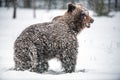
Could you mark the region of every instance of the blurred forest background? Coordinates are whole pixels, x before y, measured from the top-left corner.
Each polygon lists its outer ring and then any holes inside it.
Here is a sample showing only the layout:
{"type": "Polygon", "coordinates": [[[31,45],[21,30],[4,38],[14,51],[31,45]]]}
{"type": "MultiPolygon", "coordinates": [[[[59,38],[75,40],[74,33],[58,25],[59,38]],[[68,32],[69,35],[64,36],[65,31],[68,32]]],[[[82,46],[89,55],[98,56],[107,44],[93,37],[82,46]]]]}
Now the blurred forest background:
{"type": "Polygon", "coordinates": [[[5,7],[9,9],[11,7],[15,8],[13,10],[13,18],[16,18],[16,13],[17,15],[16,11],[17,13],[17,8],[26,8],[33,9],[34,13],[33,12],[35,18],[36,11],[35,13],[36,8],[37,9],[45,9],[49,10],[54,9],[65,9],[67,8],[66,4],[69,2],[76,3],[80,3],[86,7],[87,8],[94,11],[95,12],[97,16],[101,16],[105,15],[103,16],[108,16],[109,12],[114,11],[120,11],[120,0],[0,0],[0,7],[5,7]]]}

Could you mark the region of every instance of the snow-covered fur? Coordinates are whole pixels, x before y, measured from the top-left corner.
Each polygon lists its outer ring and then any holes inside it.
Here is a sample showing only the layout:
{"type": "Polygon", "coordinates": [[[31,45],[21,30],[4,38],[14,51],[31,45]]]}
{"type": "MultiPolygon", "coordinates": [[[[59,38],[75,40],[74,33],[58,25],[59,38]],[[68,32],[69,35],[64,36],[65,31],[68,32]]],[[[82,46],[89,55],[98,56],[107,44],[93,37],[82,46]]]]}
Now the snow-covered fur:
{"type": "Polygon", "coordinates": [[[14,55],[15,69],[18,70],[30,70],[30,71],[42,73],[48,70],[48,60],[53,59],[51,58],[56,58],[60,60],[63,68],[66,73],[70,73],[75,71],[75,68],[78,50],[77,51],[78,46],[77,39],[77,35],[83,28],[88,27],[92,19],[89,15],[85,13],[82,6],[79,4],[70,4],[72,3],[68,4],[68,9],[64,15],[56,17],[50,22],[35,24],[30,26],[24,30],[16,40],[14,46],[14,55]]]}

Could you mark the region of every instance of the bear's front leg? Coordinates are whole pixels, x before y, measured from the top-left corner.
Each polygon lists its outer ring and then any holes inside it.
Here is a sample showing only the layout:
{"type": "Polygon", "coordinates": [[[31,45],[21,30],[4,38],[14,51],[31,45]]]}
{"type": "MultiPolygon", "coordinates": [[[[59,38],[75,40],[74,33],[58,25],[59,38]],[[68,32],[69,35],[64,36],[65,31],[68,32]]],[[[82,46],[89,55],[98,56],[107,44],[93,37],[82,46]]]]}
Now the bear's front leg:
{"type": "Polygon", "coordinates": [[[62,66],[64,70],[64,72],[69,73],[71,73],[75,71],[76,59],[77,58],[72,56],[74,55],[67,55],[61,59],[62,66]]]}

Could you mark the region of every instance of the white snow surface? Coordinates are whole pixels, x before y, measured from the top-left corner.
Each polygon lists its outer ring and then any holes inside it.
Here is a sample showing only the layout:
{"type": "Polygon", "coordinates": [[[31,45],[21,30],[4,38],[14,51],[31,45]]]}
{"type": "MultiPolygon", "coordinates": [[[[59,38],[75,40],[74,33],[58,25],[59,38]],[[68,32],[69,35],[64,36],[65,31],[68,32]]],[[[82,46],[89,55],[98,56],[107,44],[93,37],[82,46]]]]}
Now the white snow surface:
{"type": "Polygon", "coordinates": [[[84,29],[78,36],[77,36],[79,44],[79,48],[78,49],[79,51],[77,59],[76,71],[72,73],[66,73],[62,72],[62,70],[60,62],[56,59],[52,59],[49,63],[50,67],[49,66],[49,71],[42,74],[26,71],[16,71],[11,69],[14,67],[13,55],[14,51],[13,48],[14,42],[16,39],[25,28],[32,24],[40,23],[45,22],[51,21],[53,17],[64,14],[65,10],[49,10],[51,11],[43,10],[36,10],[37,18],[33,18],[33,10],[29,9],[17,9],[17,19],[12,19],[13,8],[8,9],[4,8],[0,8],[0,80],[120,80],[120,12],[111,12],[112,17],[104,17],[106,16],[98,17],[94,16],[93,12],[91,11],[90,10],[90,14],[94,19],[94,23],[90,25],[92,26],[89,28],[84,29]]]}

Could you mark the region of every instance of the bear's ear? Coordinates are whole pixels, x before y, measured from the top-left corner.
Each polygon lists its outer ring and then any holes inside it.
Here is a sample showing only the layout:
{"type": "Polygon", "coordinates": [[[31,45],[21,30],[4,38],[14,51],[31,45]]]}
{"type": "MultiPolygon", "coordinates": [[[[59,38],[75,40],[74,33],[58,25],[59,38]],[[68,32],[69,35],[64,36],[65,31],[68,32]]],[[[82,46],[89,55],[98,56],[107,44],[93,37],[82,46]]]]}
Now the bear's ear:
{"type": "Polygon", "coordinates": [[[68,3],[68,12],[71,12],[76,8],[74,4],[70,3],[68,3]]]}

